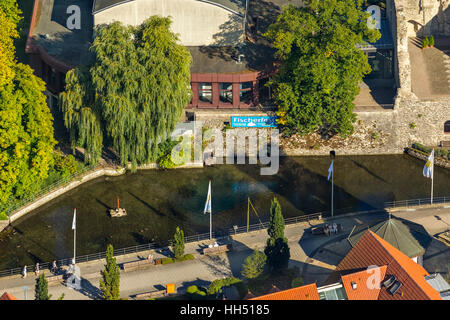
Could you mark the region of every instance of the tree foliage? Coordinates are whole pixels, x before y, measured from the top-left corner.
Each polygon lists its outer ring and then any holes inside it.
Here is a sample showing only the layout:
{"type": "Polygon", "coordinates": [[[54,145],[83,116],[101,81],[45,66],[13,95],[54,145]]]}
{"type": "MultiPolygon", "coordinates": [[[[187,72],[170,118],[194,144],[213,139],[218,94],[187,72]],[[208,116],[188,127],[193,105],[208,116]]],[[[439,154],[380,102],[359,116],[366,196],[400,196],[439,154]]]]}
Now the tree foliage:
{"type": "Polygon", "coordinates": [[[277,239],[278,238],[284,238],[284,230],[285,226],[284,222],[284,218],[282,214],[281,207],[276,197],[272,200],[271,204],[268,229],[267,229],[269,237],[277,239]]]}
{"type": "Polygon", "coordinates": [[[53,150],[56,142],[53,136],[52,116],[46,102],[44,82],[34,75],[32,70],[29,66],[15,62],[13,40],[17,36],[16,25],[17,19],[5,14],[0,5],[0,66],[0,190],[0,204],[4,204],[9,199],[19,198],[39,188],[40,184],[48,175],[48,171],[53,165],[53,150]]]}
{"type": "Polygon", "coordinates": [[[176,259],[180,258],[184,256],[185,243],[184,238],[184,232],[178,226],[174,235],[174,240],[173,245],[174,255],[176,259]]]}
{"type": "Polygon", "coordinates": [[[105,270],[101,270],[102,278],[100,281],[100,289],[103,294],[103,298],[106,300],[119,300],[120,293],[119,289],[120,285],[120,271],[113,253],[113,247],[110,243],[107,248],[105,270]]]}
{"type": "Polygon", "coordinates": [[[133,168],[140,163],[147,163],[153,160],[158,148],[158,142],[165,139],[174,128],[190,98],[190,67],[192,59],[188,50],[177,43],[178,37],[170,31],[171,19],[153,16],[137,27],[125,26],[118,22],[95,29],[95,38],[91,49],[95,54],[96,58],[93,65],[78,68],[67,73],[66,80],[66,91],[61,94],[61,103],[65,124],[70,133],[72,144],[85,147],[88,155],[87,161],[94,163],[100,158],[102,146],[106,145],[111,146],[119,153],[122,165],[131,161],[133,168]]]}
{"type": "Polygon", "coordinates": [[[35,300],[50,300],[52,296],[48,294],[48,282],[43,273],[36,279],[35,290],[35,300]]]}
{"type": "Polygon", "coordinates": [[[380,33],[375,29],[369,29],[367,23],[369,14],[362,11],[361,5],[363,0],[304,0],[305,7],[287,6],[274,24],[270,26],[265,36],[272,41],[277,51],[276,56],[281,62],[279,73],[269,82],[274,88],[273,97],[278,106],[279,125],[282,125],[286,134],[298,133],[305,134],[320,130],[330,135],[338,133],[344,136],[352,134],[355,117],[352,111],[354,107],[353,101],[359,92],[359,83],[371,70],[367,57],[357,46],[365,41],[373,42],[380,38],[380,33]]]}
{"type": "Polygon", "coordinates": [[[253,253],[245,259],[245,261],[242,267],[242,271],[241,272],[242,276],[248,279],[253,279],[259,277],[264,271],[264,270],[266,263],[267,258],[265,254],[264,253],[260,251],[255,249],[253,253]]]}
{"type": "Polygon", "coordinates": [[[264,252],[267,257],[267,264],[270,270],[273,271],[279,270],[287,267],[290,256],[290,251],[287,240],[284,235],[284,216],[283,218],[281,207],[277,199],[278,198],[274,198],[271,204],[268,231],[269,238],[267,240],[266,247],[264,252]]]}
{"type": "Polygon", "coordinates": [[[290,249],[288,245],[288,242],[286,238],[269,238],[267,241],[266,247],[264,251],[267,257],[267,264],[269,268],[272,272],[279,271],[279,270],[287,268],[290,257],[290,249]]]}

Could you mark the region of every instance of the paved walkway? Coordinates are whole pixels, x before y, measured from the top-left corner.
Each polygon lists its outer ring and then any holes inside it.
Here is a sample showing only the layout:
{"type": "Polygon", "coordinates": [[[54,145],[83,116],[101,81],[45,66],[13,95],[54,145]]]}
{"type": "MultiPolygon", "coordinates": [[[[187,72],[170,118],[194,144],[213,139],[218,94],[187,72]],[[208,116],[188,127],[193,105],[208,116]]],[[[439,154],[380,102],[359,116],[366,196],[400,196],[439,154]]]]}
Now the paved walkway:
{"type": "MultiPolygon", "coordinates": [[[[201,255],[200,251],[209,241],[203,241],[186,244],[186,253],[191,253],[197,256],[195,260],[166,265],[152,266],[142,270],[127,272],[121,272],[121,297],[125,298],[140,293],[164,289],[167,283],[174,283],[180,291],[193,284],[207,287],[212,280],[233,275],[239,277],[242,263],[255,247],[263,250],[267,237],[266,229],[230,237],[233,244],[233,251],[229,253],[210,257],[201,255]]],[[[347,236],[355,224],[370,223],[376,220],[387,218],[387,213],[382,212],[341,216],[334,219],[335,223],[341,223],[343,227],[343,233],[330,237],[324,236],[313,236],[309,231],[310,226],[324,222],[318,220],[286,226],[285,234],[288,239],[291,250],[290,266],[296,266],[304,271],[303,276],[306,283],[327,276],[341,259],[342,252],[325,251],[321,253],[327,255],[327,259],[315,259],[317,252],[326,249],[332,243],[338,243],[347,236]],[[332,256],[336,258],[330,260],[332,256]]],[[[49,286],[49,291],[56,300],[63,292],[66,299],[98,299],[100,295],[99,284],[100,272],[104,267],[104,260],[79,264],[82,278],[82,290],[76,290],[70,289],[60,284],[49,286]]],[[[450,219],[450,208],[436,208],[434,209],[419,209],[415,211],[405,211],[393,213],[393,216],[409,220],[423,225],[426,230],[432,235],[449,229],[450,219]]],[[[30,272],[27,278],[13,277],[0,279],[0,293],[7,291],[20,299],[24,299],[24,293],[23,286],[28,286],[27,299],[33,299],[35,278],[30,272]]],[[[145,258],[151,252],[140,253],[116,257],[119,264],[145,258]]],[[[152,252],[156,258],[164,255],[152,252]]]]}

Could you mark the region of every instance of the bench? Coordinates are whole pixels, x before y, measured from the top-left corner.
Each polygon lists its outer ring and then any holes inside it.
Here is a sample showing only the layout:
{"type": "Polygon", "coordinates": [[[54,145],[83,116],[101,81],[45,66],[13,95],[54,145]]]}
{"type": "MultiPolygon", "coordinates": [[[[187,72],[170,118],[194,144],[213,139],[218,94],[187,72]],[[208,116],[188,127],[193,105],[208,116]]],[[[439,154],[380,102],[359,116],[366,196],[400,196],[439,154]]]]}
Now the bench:
{"type": "Polygon", "coordinates": [[[136,299],[151,298],[154,298],[163,297],[167,295],[166,290],[157,290],[159,291],[154,291],[145,293],[137,294],[133,297],[136,299]]]}
{"type": "Polygon", "coordinates": [[[147,260],[141,260],[125,263],[122,266],[124,271],[127,272],[125,271],[135,270],[153,265],[153,260],[145,259],[147,260]]]}
{"type": "Polygon", "coordinates": [[[48,280],[48,285],[55,285],[60,283],[64,281],[65,274],[61,274],[59,275],[55,275],[46,277],[47,282],[48,280]]]}
{"type": "Polygon", "coordinates": [[[203,254],[205,255],[218,254],[230,251],[232,250],[232,244],[224,244],[226,245],[221,245],[216,247],[206,248],[203,249],[203,254]]]}

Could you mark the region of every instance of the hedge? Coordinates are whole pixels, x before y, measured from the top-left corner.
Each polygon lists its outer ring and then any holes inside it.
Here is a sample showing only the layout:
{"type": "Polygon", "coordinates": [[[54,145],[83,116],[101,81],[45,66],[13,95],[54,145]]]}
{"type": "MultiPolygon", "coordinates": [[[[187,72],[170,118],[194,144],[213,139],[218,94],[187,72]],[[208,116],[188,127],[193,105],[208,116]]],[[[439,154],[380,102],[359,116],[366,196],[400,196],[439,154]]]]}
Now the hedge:
{"type": "MultiPolygon", "coordinates": [[[[442,148],[434,148],[435,152],[435,156],[443,158],[447,160],[450,160],[450,151],[446,149],[442,148]]],[[[423,145],[419,143],[413,143],[412,145],[412,149],[413,148],[426,153],[429,154],[430,154],[433,148],[430,148],[423,145]]]]}
{"type": "Polygon", "coordinates": [[[161,259],[161,264],[167,264],[184,261],[196,259],[195,258],[193,254],[187,254],[179,258],[165,258],[161,259]]]}

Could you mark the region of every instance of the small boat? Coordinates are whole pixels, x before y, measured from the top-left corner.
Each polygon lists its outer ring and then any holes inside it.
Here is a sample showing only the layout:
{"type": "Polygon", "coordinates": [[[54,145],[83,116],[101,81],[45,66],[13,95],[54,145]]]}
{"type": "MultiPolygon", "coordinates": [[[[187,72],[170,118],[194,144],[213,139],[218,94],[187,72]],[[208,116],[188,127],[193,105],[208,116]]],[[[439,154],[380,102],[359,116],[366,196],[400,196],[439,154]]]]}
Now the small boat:
{"type": "Polygon", "coordinates": [[[110,209],[109,212],[111,217],[119,217],[126,216],[127,214],[126,209],[122,208],[118,208],[116,209],[110,209]]]}
{"type": "Polygon", "coordinates": [[[115,209],[110,209],[109,212],[110,216],[113,217],[120,217],[128,215],[125,208],[120,208],[119,201],[119,197],[117,197],[117,208],[115,209]]]}

